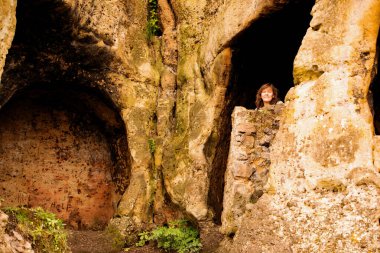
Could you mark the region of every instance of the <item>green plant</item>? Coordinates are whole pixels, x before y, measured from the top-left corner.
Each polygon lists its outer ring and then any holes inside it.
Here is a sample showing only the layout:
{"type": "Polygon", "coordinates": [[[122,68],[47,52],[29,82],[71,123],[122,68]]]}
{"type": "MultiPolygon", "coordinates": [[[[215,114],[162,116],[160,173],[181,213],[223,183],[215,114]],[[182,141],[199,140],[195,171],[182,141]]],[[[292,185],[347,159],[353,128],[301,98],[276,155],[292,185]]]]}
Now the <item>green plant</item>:
{"type": "Polygon", "coordinates": [[[158,7],[158,5],[157,0],[148,0],[148,11],[147,30],[147,34],[148,40],[151,40],[152,37],[155,36],[159,35],[161,32],[161,28],[159,24],[158,7]]]}
{"type": "Polygon", "coordinates": [[[58,253],[69,252],[69,249],[67,245],[67,234],[64,230],[64,224],[62,220],[56,218],[55,214],[45,211],[40,207],[34,208],[13,207],[9,208],[3,208],[2,210],[9,215],[12,219],[16,221],[16,229],[20,232],[27,238],[32,241],[33,249],[37,252],[50,252],[48,253],[56,252],[58,253]]]}
{"type": "Polygon", "coordinates": [[[156,144],[154,139],[148,139],[149,150],[152,156],[153,155],[154,155],[156,148],[156,144]]]}
{"type": "Polygon", "coordinates": [[[199,252],[202,246],[199,238],[199,234],[197,230],[189,224],[189,222],[185,220],[178,220],[169,222],[168,226],[159,227],[149,232],[143,232],[139,234],[140,241],[135,245],[140,246],[145,246],[146,242],[153,241],[157,241],[157,247],[165,250],[166,251],[170,250],[174,250],[180,253],[199,252]]]}
{"type": "Polygon", "coordinates": [[[107,226],[106,231],[107,233],[110,237],[112,241],[112,244],[115,249],[123,248],[125,245],[125,238],[117,228],[116,226],[110,224],[110,225],[107,226]]]}

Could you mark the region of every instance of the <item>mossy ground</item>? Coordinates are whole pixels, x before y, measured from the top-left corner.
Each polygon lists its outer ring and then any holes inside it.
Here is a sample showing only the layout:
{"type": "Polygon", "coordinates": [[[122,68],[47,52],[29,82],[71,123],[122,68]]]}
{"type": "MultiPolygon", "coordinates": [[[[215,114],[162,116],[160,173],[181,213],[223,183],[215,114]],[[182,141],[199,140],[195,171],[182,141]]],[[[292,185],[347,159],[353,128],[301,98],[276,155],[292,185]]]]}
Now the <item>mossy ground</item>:
{"type": "Polygon", "coordinates": [[[39,207],[35,208],[13,207],[1,209],[9,216],[9,222],[6,229],[9,234],[14,230],[22,234],[25,239],[31,241],[33,249],[37,253],[43,252],[50,253],[59,253],[70,252],[67,242],[67,234],[65,230],[63,221],[59,219],[52,213],[46,211],[39,207]]]}

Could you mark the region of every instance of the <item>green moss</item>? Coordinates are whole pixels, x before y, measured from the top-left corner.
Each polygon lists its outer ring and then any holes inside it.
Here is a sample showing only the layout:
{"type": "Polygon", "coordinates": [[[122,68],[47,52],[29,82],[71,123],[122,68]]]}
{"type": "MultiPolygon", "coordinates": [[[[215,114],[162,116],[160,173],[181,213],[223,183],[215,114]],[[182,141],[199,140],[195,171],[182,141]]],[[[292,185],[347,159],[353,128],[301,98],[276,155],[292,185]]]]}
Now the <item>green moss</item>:
{"type": "Polygon", "coordinates": [[[63,221],[55,217],[53,213],[46,212],[40,207],[30,209],[22,207],[18,208],[4,208],[3,211],[10,216],[10,220],[16,221],[16,230],[20,232],[23,236],[32,241],[32,245],[35,252],[44,252],[49,253],[58,252],[56,253],[70,252],[67,243],[67,234],[64,229],[63,221]]]}
{"type": "Polygon", "coordinates": [[[106,231],[106,232],[112,240],[112,244],[115,249],[120,249],[124,247],[126,243],[126,241],[125,236],[123,236],[117,227],[111,224],[107,226],[106,231]]]}
{"type": "Polygon", "coordinates": [[[309,81],[318,79],[324,72],[317,69],[315,70],[310,69],[306,68],[295,67],[293,72],[294,80],[294,84],[297,85],[301,83],[309,81]]]}

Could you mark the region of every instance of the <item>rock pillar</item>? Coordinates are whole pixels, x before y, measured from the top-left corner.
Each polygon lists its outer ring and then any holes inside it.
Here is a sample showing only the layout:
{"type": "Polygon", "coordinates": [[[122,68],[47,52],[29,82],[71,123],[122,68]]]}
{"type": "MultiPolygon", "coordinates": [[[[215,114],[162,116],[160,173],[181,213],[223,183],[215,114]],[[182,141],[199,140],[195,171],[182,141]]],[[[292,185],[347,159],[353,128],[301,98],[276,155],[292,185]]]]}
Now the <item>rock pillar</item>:
{"type": "Polygon", "coordinates": [[[234,234],[240,226],[242,217],[246,210],[246,205],[250,203],[254,203],[263,195],[263,187],[267,181],[268,172],[270,164],[270,145],[279,127],[280,115],[284,104],[278,104],[257,110],[248,110],[243,107],[235,107],[232,116],[232,128],[229,154],[225,179],[225,186],[223,203],[222,224],[221,231],[226,234],[234,234]]]}
{"type": "Polygon", "coordinates": [[[379,202],[380,181],[377,170],[374,165],[374,138],[372,117],[366,96],[371,81],[380,21],[380,2],[375,0],[358,1],[354,0],[332,2],[325,0],[316,1],[312,11],[313,18],[294,62],[294,78],[297,85],[287,95],[288,104],[283,113],[284,117],[272,147],[269,183],[263,196],[246,214],[242,221],[242,225],[234,239],[233,252],[376,252],[380,251],[379,202]]]}

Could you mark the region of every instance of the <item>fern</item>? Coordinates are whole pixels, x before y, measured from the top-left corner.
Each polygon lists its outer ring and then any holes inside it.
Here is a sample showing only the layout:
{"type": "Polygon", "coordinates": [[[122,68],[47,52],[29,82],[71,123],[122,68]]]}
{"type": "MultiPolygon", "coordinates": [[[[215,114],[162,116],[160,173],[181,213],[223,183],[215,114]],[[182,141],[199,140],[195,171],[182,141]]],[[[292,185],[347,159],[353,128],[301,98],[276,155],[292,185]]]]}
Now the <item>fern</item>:
{"type": "Polygon", "coordinates": [[[188,221],[184,220],[176,220],[178,221],[169,222],[168,226],[159,227],[154,230],[150,232],[144,232],[139,234],[140,241],[135,245],[140,246],[144,246],[147,242],[151,241],[155,241],[157,243],[157,247],[165,250],[166,251],[170,250],[174,250],[180,253],[184,253],[199,252],[202,246],[199,238],[199,234],[197,230],[188,224],[188,221]]]}

